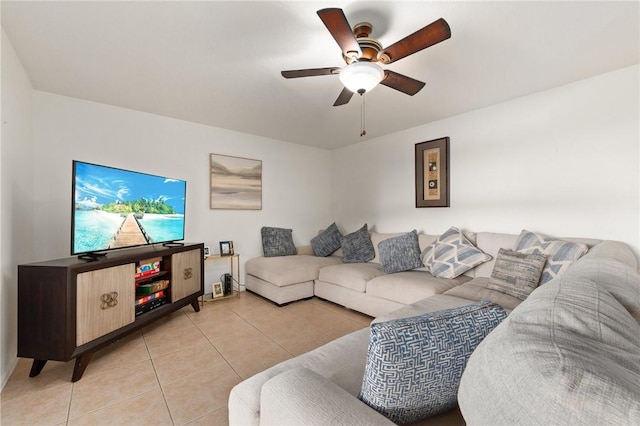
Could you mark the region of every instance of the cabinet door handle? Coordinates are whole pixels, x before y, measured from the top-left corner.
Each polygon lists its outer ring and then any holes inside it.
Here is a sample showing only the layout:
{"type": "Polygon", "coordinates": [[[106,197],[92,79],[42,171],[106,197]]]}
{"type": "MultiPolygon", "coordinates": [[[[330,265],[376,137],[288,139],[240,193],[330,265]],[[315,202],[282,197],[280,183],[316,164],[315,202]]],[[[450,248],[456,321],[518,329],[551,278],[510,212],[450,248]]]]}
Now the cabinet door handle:
{"type": "Polygon", "coordinates": [[[183,276],[185,280],[192,278],[193,275],[192,268],[185,268],[183,272],[183,276]]]}
{"type": "Polygon", "coordinates": [[[102,295],[101,296],[101,304],[100,306],[102,310],[107,309],[113,307],[115,307],[118,303],[117,296],[118,298],[118,292],[109,292],[111,293],[106,293],[102,295]]]}

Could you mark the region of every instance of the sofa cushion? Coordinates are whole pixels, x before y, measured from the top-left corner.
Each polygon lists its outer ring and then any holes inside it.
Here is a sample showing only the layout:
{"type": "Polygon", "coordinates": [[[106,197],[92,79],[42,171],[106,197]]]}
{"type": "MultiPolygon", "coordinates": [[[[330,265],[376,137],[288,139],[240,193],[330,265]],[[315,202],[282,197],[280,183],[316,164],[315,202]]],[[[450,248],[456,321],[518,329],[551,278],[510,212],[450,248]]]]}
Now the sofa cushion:
{"type": "Polygon", "coordinates": [[[543,254],[547,256],[547,261],[542,274],[539,285],[542,285],[564,272],[572,263],[583,255],[588,251],[588,246],[585,244],[555,239],[546,235],[523,230],[515,244],[514,249],[518,252],[543,254]]]}
{"type": "Polygon", "coordinates": [[[413,231],[402,235],[387,239],[379,243],[378,248],[380,256],[380,267],[383,272],[390,274],[415,269],[423,266],[420,256],[420,251],[417,233],[414,229],[413,231]]]}
{"type": "Polygon", "coordinates": [[[452,227],[444,233],[431,245],[426,248],[421,255],[424,264],[434,276],[441,278],[454,278],[473,268],[478,265],[491,259],[491,256],[487,255],[477,248],[464,236],[460,230],[455,227],[452,227]]]}
{"type": "Polygon", "coordinates": [[[360,399],[396,423],[407,423],[445,412],[456,405],[456,395],[460,378],[471,353],[487,334],[507,316],[503,308],[488,302],[474,304],[402,319],[371,323],[371,333],[360,399]]]}
{"type": "Polygon", "coordinates": [[[319,271],[321,267],[343,263],[340,258],[330,256],[328,257],[318,257],[311,255],[297,255],[293,256],[269,257],[259,257],[248,260],[245,264],[245,270],[246,274],[252,275],[277,286],[281,287],[314,280],[318,278],[319,271]]]}
{"type": "Polygon", "coordinates": [[[317,236],[311,239],[311,245],[316,256],[325,257],[330,255],[340,248],[342,236],[339,231],[335,222],[334,222],[317,236]]]}
{"type": "Polygon", "coordinates": [[[506,249],[500,249],[495,264],[494,269],[488,283],[488,288],[508,294],[523,300],[538,286],[543,268],[546,262],[546,256],[536,253],[528,254],[506,249]]]}
{"type": "MultiPolygon", "coordinates": [[[[615,424],[640,424],[640,326],[610,292],[600,285],[599,270],[592,265],[582,271],[577,264],[563,275],[538,288],[499,326],[481,343],[471,357],[462,378],[458,396],[461,410],[468,424],[527,424],[534,419],[536,424],[571,424],[592,425],[615,424]]],[[[615,265],[611,269],[605,266],[609,261],[601,261],[601,267],[607,274],[614,273],[615,265]]],[[[618,273],[621,280],[631,271],[620,268],[618,273]]],[[[635,271],[635,280],[640,279],[635,271]]]]}
{"type": "Polygon", "coordinates": [[[343,263],[321,268],[318,275],[318,280],[335,284],[356,291],[364,293],[366,290],[367,282],[376,277],[386,274],[379,269],[379,265],[371,263],[361,263],[341,264],[343,263]]]}
{"type": "Polygon", "coordinates": [[[490,301],[499,305],[508,310],[512,310],[520,304],[522,300],[518,298],[500,291],[488,288],[489,281],[489,277],[479,277],[471,280],[444,292],[445,294],[473,301],[490,301]]]}
{"type": "Polygon", "coordinates": [[[373,259],[375,255],[374,249],[368,230],[367,224],[364,224],[361,228],[354,232],[346,235],[342,239],[341,244],[343,252],[343,261],[346,263],[358,263],[367,262],[373,259]]]}
{"type": "Polygon", "coordinates": [[[430,273],[417,271],[405,271],[402,272],[376,277],[366,283],[366,291],[367,295],[373,296],[405,304],[413,303],[417,301],[446,291],[472,279],[464,275],[451,279],[445,279],[433,277],[430,273]]]}
{"type": "Polygon", "coordinates": [[[261,227],[261,233],[264,257],[287,256],[296,254],[296,248],[293,242],[291,229],[278,228],[272,227],[261,227]]]}

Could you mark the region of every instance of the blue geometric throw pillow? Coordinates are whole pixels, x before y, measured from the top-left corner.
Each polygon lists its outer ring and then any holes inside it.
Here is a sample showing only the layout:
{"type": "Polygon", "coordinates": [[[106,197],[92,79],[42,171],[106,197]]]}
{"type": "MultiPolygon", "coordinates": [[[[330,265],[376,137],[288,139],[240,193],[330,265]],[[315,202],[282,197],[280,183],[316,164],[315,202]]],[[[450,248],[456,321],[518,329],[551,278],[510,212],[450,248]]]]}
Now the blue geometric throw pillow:
{"type": "Polygon", "coordinates": [[[342,236],[339,231],[335,222],[311,240],[311,245],[315,255],[319,257],[325,257],[330,255],[341,247],[341,242],[342,236]]]}
{"type": "Polygon", "coordinates": [[[507,316],[503,307],[489,302],[481,302],[465,306],[406,318],[372,324],[368,353],[362,387],[359,398],[395,423],[407,423],[446,412],[457,404],[457,393],[461,376],[471,354],[482,340],[507,316]]]}

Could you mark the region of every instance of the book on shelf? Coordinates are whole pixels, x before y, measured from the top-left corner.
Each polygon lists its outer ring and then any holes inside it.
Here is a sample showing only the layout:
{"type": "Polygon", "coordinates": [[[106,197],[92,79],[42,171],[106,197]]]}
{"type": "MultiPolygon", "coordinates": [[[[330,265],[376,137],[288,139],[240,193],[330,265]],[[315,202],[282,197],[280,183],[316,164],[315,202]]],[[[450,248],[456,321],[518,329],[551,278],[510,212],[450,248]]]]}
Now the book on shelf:
{"type": "Polygon", "coordinates": [[[136,279],[147,277],[156,274],[160,271],[160,263],[162,259],[161,257],[157,257],[150,259],[140,261],[139,266],[136,267],[136,271],[135,276],[136,279]]]}
{"type": "Polygon", "coordinates": [[[170,280],[165,279],[163,280],[157,280],[150,283],[140,284],[136,285],[136,296],[143,296],[151,294],[165,289],[169,287],[170,280]]]}
{"type": "Polygon", "coordinates": [[[164,290],[162,290],[155,293],[136,299],[135,306],[135,314],[136,316],[150,311],[165,304],[167,300],[167,297],[164,290]]]}

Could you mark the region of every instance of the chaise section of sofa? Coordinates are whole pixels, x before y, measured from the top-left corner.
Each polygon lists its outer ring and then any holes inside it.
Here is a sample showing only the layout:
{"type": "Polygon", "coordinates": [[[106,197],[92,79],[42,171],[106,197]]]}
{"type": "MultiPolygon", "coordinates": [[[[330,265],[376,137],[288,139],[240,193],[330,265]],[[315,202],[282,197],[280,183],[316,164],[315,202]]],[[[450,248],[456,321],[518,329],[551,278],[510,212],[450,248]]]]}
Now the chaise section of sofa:
{"type": "MultiPolygon", "coordinates": [[[[318,278],[319,270],[323,267],[341,263],[341,258],[335,256],[317,257],[312,254],[298,254],[290,256],[266,257],[259,257],[248,260],[245,264],[245,283],[246,289],[262,296],[280,305],[314,296],[314,281],[318,278]]],[[[309,253],[307,248],[298,248],[299,253],[309,253]]]]}

